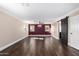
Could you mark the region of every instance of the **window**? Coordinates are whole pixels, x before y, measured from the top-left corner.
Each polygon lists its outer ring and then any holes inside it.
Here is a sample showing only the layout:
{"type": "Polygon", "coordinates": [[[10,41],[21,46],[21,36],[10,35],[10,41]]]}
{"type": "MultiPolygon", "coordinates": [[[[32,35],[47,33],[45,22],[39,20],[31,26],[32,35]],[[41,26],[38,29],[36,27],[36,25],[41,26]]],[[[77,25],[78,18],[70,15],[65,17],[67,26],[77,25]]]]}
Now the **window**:
{"type": "Polygon", "coordinates": [[[34,32],[35,30],[35,26],[34,25],[30,25],[30,32],[34,32]]]}
{"type": "Polygon", "coordinates": [[[49,25],[45,25],[45,30],[46,32],[50,32],[50,26],[49,25]]]}

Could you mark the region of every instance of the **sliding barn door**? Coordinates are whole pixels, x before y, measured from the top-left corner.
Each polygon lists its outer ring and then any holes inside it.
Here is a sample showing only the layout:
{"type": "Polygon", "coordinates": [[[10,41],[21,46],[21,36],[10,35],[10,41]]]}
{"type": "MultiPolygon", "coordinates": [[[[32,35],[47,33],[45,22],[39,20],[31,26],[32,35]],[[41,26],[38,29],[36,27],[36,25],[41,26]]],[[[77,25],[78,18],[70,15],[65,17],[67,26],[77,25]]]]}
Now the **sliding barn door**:
{"type": "Polygon", "coordinates": [[[63,19],[61,19],[61,40],[60,38],[61,43],[63,43],[65,45],[69,44],[68,43],[68,17],[67,17],[63,19]]]}

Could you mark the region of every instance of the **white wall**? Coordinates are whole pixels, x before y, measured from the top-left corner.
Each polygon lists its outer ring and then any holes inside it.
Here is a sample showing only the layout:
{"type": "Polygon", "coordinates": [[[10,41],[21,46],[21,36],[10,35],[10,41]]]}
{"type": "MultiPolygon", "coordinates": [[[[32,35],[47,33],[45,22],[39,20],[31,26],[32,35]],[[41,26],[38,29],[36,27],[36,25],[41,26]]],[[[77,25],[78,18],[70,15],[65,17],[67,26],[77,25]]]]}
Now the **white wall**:
{"type": "Polygon", "coordinates": [[[26,36],[25,33],[25,32],[24,28],[25,24],[17,19],[1,11],[0,12],[0,50],[2,50],[7,47],[10,45],[8,44],[11,44],[16,41],[26,36]]]}
{"type": "Polygon", "coordinates": [[[52,24],[51,32],[53,37],[57,39],[59,39],[59,35],[58,26],[58,22],[56,22],[52,24]]]}
{"type": "Polygon", "coordinates": [[[69,26],[68,31],[69,31],[68,34],[68,44],[73,47],[77,49],[79,49],[79,15],[71,17],[70,17],[68,21],[68,28],[69,26]]]}
{"type": "Polygon", "coordinates": [[[31,21],[26,21],[28,20],[24,21],[25,25],[25,33],[27,37],[28,35],[28,24],[37,24],[39,23],[29,20],[31,21]]]}

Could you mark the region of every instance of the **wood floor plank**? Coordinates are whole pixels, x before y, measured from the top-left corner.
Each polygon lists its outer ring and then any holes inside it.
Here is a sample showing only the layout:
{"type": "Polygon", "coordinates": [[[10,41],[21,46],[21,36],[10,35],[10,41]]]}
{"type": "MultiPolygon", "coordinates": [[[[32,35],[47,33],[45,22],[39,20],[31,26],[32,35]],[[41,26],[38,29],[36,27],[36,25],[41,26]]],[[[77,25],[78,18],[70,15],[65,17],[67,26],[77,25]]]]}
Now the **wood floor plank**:
{"type": "Polygon", "coordinates": [[[43,40],[39,39],[36,38],[36,39],[32,37],[28,37],[19,42],[15,44],[4,50],[0,52],[0,56],[79,56],[79,50],[77,50],[69,46],[65,46],[60,43],[60,41],[52,37],[45,37],[43,40]]]}

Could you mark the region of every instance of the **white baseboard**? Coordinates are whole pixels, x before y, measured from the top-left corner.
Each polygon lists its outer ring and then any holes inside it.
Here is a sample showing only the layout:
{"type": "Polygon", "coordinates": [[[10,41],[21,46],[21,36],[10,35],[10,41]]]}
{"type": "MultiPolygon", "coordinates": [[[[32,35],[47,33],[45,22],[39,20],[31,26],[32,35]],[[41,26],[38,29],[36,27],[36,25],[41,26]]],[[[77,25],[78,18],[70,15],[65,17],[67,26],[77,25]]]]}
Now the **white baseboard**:
{"type": "Polygon", "coordinates": [[[79,46],[71,45],[73,44],[68,43],[69,46],[74,48],[78,50],[79,50],[79,46]]]}
{"type": "Polygon", "coordinates": [[[28,36],[25,36],[11,43],[4,46],[0,48],[0,52],[1,51],[5,49],[18,42],[22,40],[26,37],[28,36]]]}
{"type": "Polygon", "coordinates": [[[59,37],[57,37],[53,35],[52,36],[58,40],[59,40],[59,37]]]}

